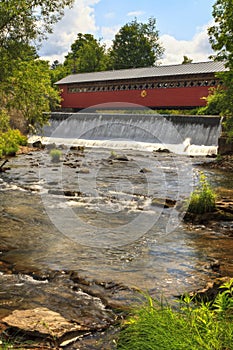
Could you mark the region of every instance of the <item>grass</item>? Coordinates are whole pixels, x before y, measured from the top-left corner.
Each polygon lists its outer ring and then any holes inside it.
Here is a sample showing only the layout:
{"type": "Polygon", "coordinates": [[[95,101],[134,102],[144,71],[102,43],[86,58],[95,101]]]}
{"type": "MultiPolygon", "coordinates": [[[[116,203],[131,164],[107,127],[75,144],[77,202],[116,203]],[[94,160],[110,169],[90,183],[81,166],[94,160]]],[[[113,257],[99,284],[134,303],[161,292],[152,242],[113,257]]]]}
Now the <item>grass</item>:
{"type": "Polygon", "coordinates": [[[50,152],[50,154],[52,162],[60,162],[60,160],[62,152],[60,150],[56,149],[52,149],[50,152]]]}
{"type": "Polygon", "coordinates": [[[195,190],[191,194],[188,208],[188,212],[196,214],[202,214],[214,211],[216,207],[216,195],[210,186],[203,172],[200,172],[199,179],[199,183],[195,190]]]}
{"type": "Polygon", "coordinates": [[[198,305],[193,304],[191,298],[186,296],[177,309],[172,308],[169,304],[163,304],[149,297],[148,298],[147,304],[138,309],[133,311],[133,315],[125,322],[120,333],[117,345],[117,349],[122,350],[215,350],[233,350],[233,280],[224,286],[225,290],[219,293],[213,303],[204,302],[198,305]]]}

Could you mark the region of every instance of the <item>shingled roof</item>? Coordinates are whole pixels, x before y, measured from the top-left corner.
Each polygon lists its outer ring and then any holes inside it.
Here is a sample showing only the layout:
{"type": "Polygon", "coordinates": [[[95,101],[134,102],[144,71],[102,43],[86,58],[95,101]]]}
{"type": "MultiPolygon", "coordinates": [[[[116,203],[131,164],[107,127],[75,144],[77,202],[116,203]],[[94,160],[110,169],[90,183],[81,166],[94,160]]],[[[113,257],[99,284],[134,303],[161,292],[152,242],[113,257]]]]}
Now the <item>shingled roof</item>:
{"type": "Polygon", "coordinates": [[[73,74],[66,77],[62,79],[55,83],[55,84],[59,85],[77,83],[99,82],[103,81],[124,80],[142,78],[162,77],[169,76],[191,75],[198,74],[213,73],[225,71],[226,69],[223,62],[207,61],[209,62],[190,63],[186,64],[166,65],[157,66],[153,67],[140,68],[117,70],[106,71],[86,73],[73,74]]]}

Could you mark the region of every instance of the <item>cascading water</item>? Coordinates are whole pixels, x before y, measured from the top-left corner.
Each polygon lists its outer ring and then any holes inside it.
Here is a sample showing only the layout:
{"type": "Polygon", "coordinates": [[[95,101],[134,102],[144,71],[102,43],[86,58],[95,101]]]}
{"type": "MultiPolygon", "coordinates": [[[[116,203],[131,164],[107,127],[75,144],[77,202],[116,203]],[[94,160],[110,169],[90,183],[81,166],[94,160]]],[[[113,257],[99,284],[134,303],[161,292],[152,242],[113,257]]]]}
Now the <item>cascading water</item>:
{"type": "Polygon", "coordinates": [[[49,137],[55,139],[64,139],[60,141],[64,143],[69,143],[77,141],[82,144],[93,146],[128,148],[137,148],[151,150],[151,149],[166,148],[176,153],[197,154],[195,155],[215,154],[217,150],[218,137],[221,131],[221,121],[220,117],[208,116],[204,117],[196,116],[175,116],[152,114],[127,114],[83,113],[52,113],[50,120],[50,125],[44,127],[43,133],[44,137],[49,137]]]}

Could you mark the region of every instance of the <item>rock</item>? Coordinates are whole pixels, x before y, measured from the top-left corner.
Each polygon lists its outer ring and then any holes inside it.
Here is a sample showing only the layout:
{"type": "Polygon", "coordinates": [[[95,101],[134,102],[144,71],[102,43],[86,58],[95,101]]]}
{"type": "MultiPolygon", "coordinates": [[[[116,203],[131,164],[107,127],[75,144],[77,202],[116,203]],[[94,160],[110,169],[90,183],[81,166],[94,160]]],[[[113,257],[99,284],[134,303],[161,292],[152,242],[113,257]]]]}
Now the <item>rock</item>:
{"type": "Polygon", "coordinates": [[[172,152],[168,149],[164,148],[165,149],[160,148],[158,149],[153,151],[153,152],[158,153],[170,153],[172,152]]]}
{"type": "Polygon", "coordinates": [[[41,149],[45,148],[45,147],[39,139],[38,141],[36,141],[32,143],[32,147],[41,149]]]}
{"type": "Polygon", "coordinates": [[[208,154],[207,153],[206,158],[217,158],[217,155],[215,154],[208,154]]]}
{"type": "Polygon", "coordinates": [[[65,196],[70,197],[80,196],[81,194],[81,192],[79,191],[66,190],[58,189],[49,189],[48,192],[48,194],[57,195],[65,196]]]}
{"type": "Polygon", "coordinates": [[[153,171],[147,168],[142,168],[142,170],[141,168],[139,172],[142,173],[149,173],[153,171]]]}
{"type": "Polygon", "coordinates": [[[77,171],[77,173],[84,174],[89,174],[90,172],[91,171],[87,168],[79,168],[81,169],[77,171]]]}
{"type": "Polygon", "coordinates": [[[54,143],[50,143],[52,144],[47,144],[46,147],[47,150],[57,149],[57,145],[54,143]]]}
{"type": "Polygon", "coordinates": [[[231,200],[222,198],[222,200],[216,202],[216,208],[214,211],[201,214],[186,212],[183,219],[187,222],[191,222],[194,224],[205,224],[213,222],[222,221],[232,221],[233,219],[233,201],[231,200]]]}
{"type": "Polygon", "coordinates": [[[159,198],[153,198],[151,202],[151,205],[154,206],[162,207],[166,209],[174,207],[176,204],[176,200],[169,199],[167,198],[163,199],[159,198]]]}
{"type": "Polygon", "coordinates": [[[113,160],[120,161],[129,161],[128,157],[125,155],[123,154],[119,155],[121,154],[116,154],[114,153],[107,159],[111,161],[113,160]]]}
{"type": "Polygon", "coordinates": [[[230,281],[233,278],[227,277],[220,277],[222,278],[217,278],[212,281],[207,283],[207,284],[203,289],[192,292],[189,293],[189,294],[193,299],[195,301],[205,301],[210,302],[214,300],[217,295],[220,291],[222,292],[225,290],[222,287],[223,284],[230,281]]]}
{"type": "Polygon", "coordinates": [[[70,149],[72,151],[76,150],[82,152],[84,152],[85,148],[85,146],[71,146],[70,149]]]}
{"type": "Polygon", "coordinates": [[[63,150],[65,150],[69,147],[63,144],[60,145],[56,148],[63,150]]]}
{"type": "Polygon", "coordinates": [[[17,328],[21,331],[28,333],[32,333],[36,336],[44,337],[59,338],[68,332],[81,331],[87,330],[86,327],[74,322],[69,321],[62,316],[58,313],[44,307],[39,307],[34,309],[20,310],[15,310],[8,316],[1,320],[9,326],[17,328]]]}
{"type": "Polygon", "coordinates": [[[219,209],[228,213],[229,213],[233,214],[233,201],[229,199],[225,198],[221,198],[223,199],[221,201],[217,201],[216,205],[218,209],[219,209]]]}

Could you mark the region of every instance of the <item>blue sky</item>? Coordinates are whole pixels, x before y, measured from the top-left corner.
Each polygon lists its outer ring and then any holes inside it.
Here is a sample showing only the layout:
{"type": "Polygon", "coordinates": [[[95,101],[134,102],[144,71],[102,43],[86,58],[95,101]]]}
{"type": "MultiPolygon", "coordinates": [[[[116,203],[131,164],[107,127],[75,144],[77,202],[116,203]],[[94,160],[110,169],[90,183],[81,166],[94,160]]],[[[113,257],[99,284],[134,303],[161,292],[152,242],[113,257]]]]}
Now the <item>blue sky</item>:
{"type": "Polygon", "coordinates": [[[136,17],[139,22],[147,22],[148,18],[152,16],[156,18],[161,43],[165,49],[165,53],[161,63],[166,64],[181,63],[183,56],[186,55],[194,60],[194,62],[202,61],[206,61],[212,52],[208,40],[207,29],[213,20],[212,15],[212,7],[216,0],[116,0],[75,0],[75,4],[72,10],[66,9],[64,18],[60,22],[55,25],[53,34],[49,36],[47,41],[43,43],[40,53],[42,57],[51,61],[57,59],[62,62],[79,32],[93,34],[96,38],[100,38],[110,47],[113,38],[120,28],[125,24],[131,21],[136,17]]]}

